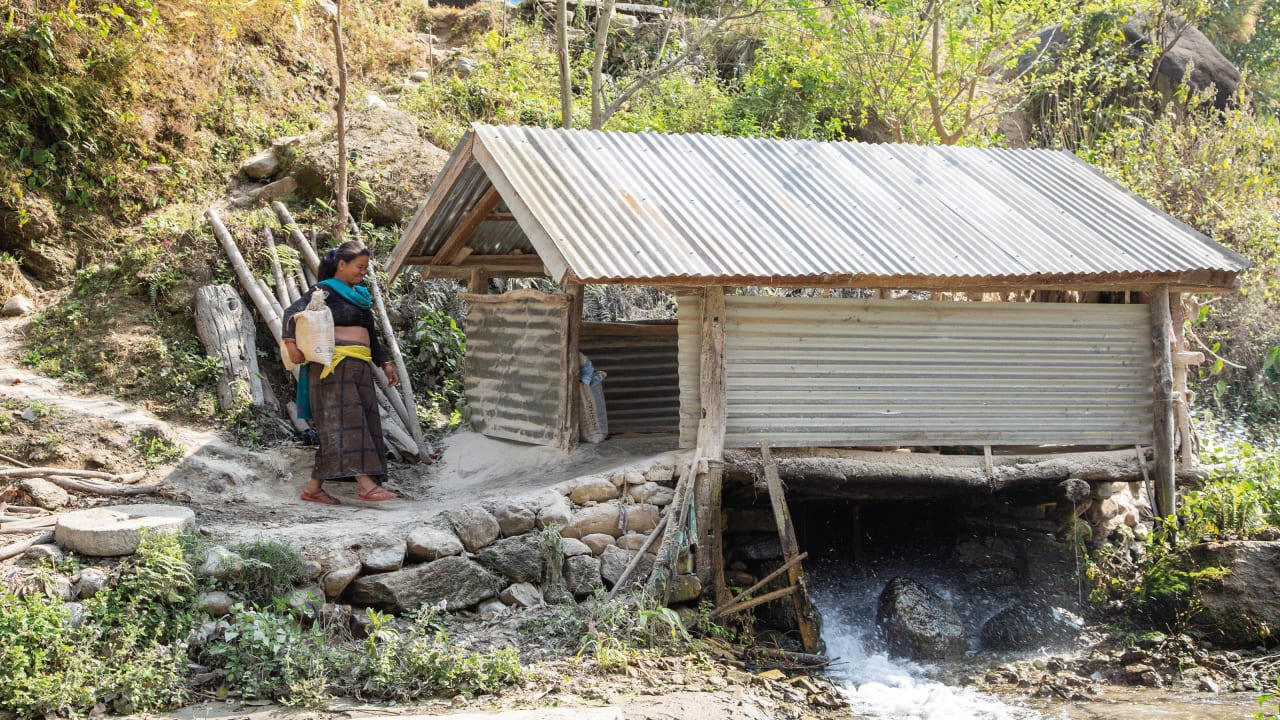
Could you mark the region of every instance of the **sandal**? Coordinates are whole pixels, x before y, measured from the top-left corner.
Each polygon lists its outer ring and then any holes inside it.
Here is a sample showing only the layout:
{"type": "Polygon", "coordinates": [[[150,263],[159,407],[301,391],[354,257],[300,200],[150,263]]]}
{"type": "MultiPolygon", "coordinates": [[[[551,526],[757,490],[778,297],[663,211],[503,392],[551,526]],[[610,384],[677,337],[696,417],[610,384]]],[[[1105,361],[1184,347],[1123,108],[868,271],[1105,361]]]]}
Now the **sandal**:
{"type": "Polygon", "coordinates": [[[396,499],[400,497],[398,494],[379,485],[375,486],[363,492],[361,492],[356,496],[360,500],[370,502],[379,502],[396,499]]]}
{"type": "Polygon", "coordinates": [[[314,491],[303,491],[300,496],[301,500],[328,505],[341,505],[340,501],[322,489],[314,491]]]}

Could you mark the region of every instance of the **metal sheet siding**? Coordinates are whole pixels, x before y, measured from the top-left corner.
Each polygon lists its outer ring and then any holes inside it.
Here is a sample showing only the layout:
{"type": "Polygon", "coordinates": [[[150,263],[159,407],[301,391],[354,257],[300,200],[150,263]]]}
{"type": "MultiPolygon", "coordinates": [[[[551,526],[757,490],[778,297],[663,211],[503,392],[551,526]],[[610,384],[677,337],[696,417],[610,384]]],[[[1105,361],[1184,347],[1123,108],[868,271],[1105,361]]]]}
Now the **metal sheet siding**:
{"type": "MultiPolygon", "coordinates": [[[[817,298],[730,297],[726,299],[727,447],[755,446],[763,439],[780,446],[960,445],[1129,445],[1151,443],[1152,365],[1146,306],[1031,303],[969,303],[918,301],[832,300],[817,298]]],[[[697,377],[695,303],[680,300],[682,372],[697,377]]],[[[681,444],[692,444],[696,423],[696,386],[682,387],[681,444]]]]}
{"type": "Polygon", "coordinates": [[[702,277],[750,279],[817,278],[828,276],[975,278],[1093,277],[1210,271],[1234,274],[1248,266],[1243,258],[1148,205],[1068,153],[1053,151],[833,143],[691,135],[581,131],[476,125],[476,140],[496,167],[502,167],[511,186],[577,278],[594,282],[702,277]]]}
{"type": "Polygon", "coordinates": [[[679,383],[679,448],[691,448],[695,446],[699,421],[701,417],[699,378],[700,374],[702,296],[690,295],[677,296],[679,383]]]}
{"type": "Polygon", "coordinates": [[[677,361],[677,328],[675,324],[583,323],[580,338],[580,351],[586,355],[597,369],[608,373],[602,385],[610,434],[629,433],[675,433],[679,425],[679,381],[677,361]]]}
{"type": "Polygon", "coordinates": [[[519,297],[502,302],[474,302],[469,304],[466,319],[467,347],[465,370],[465,395],[475,429],[484,435],[538,444],[550,444],[555,438],[559,407],[562,331],[568,306],[563,296],[547,295],[543,298],[519,297]]]}

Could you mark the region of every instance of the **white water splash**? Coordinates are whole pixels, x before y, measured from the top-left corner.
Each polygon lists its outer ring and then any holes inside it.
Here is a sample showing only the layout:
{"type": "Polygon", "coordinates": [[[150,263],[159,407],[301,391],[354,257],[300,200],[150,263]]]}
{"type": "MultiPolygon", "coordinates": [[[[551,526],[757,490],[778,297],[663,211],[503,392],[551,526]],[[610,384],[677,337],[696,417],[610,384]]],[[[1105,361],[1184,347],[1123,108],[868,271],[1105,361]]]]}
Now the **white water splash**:
{"type": "MultiPolygon", "coordinates": [[[[813,588],[813,600],[823,615],[823,639],[827,647],[827,656],[839,659],[828,673],[842,686],[856,718],[892,718],[896,720],[1032,720],[1043,716],[1034,711],[1009,705],[994,697],[971,689],[952,687],[929,677],[939,669],[892,657],[876,648],[874,620],[876,598],[892,574],[861,573],[849,575],[847,569],[842,573],[823,572],[823,583],[813,588]]],[[[985,615],[979,598],[970,598],[968,603],[959,603],[950,590],[937,582],[926,582],[932,589],[956,604],[985,615]]]]}

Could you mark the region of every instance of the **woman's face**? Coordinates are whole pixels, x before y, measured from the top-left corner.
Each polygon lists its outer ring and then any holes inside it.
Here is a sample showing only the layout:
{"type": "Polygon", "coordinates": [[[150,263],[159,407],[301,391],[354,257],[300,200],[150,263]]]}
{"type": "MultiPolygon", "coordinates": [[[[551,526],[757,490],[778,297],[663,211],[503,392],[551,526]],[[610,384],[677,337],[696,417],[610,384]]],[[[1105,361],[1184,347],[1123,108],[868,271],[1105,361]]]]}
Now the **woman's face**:
{"type": "Polygon", "coordinates": [[[369,267],[369,256],[365,255],[361,255],[350,261],[345,261],[339,260],[337,268],[335,272],[335,277],[348,285],[353,286],[361,284],[368,273],[369,267]]]}

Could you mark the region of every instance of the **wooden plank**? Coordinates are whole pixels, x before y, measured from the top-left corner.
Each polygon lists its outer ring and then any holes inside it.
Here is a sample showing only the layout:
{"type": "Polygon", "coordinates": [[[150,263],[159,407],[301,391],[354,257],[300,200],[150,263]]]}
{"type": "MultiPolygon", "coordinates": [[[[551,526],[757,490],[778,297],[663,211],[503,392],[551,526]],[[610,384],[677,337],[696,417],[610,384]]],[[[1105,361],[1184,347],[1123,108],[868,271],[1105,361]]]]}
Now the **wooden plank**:
{"type": "Polygon", "coordinates": [[[1172,368],[1170,294],[1168,287],[1162,286],[1151,292],[1149,304],[1151,339],[1153,354],[1153,423],[1154,479],[1158,513],[1163,517],[1172,517],[1175,511],[1176,497],[1174,451],[1173,384],[1172,368]]]}
{"type": "MultiPolygon", "coordinates": [[[[761,454],[766,481],[783,551],[784,559],[789,561],[800,555],[794,529],[787,506],[781,480],[767,443],[761,442],[761,454]]],[[[791,582],[797,591],[792,595],[802,644],[804,652],[815,652],[819,649],[820,638],[812,607],[807,594],[807,583],[801,566],[797,564],[787,571],[791,582]]]]}
{"type": "Polygon", "coordinates": [[[721,606],[709,613],[708,617],[713,618],[722,613],[726,608],[728,604],[737,603],[785,572],[789,571],[801,562],[808,556],[806,552],[800,554],[788,561],[748,588],[739,593],[729,600],[727,604],[721,606]]]}
{"type": "Polygon", "coordinates": [[[452,264],[454,257],[469,241],[487,214],[501,201],[501,197],[496,188],[491,185],[473,207],[466,213],[435,255],[433,259],[433,264],[444,265],[452,264]]]}
{"type": "Polygon", "coordinates": [[[729,596],[724,581],[721,517],[721,499],[723,480],[723,455],[726,427],[727,403],[725,381],[725,303],[723,287],[708,287],[703,291],[699,390],[701,399],[702,417],[699,424],[697,445],[701,447],[708,464],[708,472],[699,478],[695,493],[698,529],[696,560],[697,574],[704,588],[710,589],[718,603],[729,596]]]}
{"type": "Polygon", "coordinates": [[[568,285],[565,294],[568,300],[568,304],[562,324],[561,339],[561,375],[560,404],[556,446],[561,449],[567,451],[578,445],[579,418],[577,393],[580,385],[578,354],[584,291],[582,285],[574,283],[568,285]]]}
{"type": "Polygon", "coordinates": [[[466,168],[473,161],[474,133],[468,132],[454,152],[445,167],[436,178],[428,192],[427,196],[409,223],[386,266],[389,282],[393,282],[408,256],[415,250],[428,224],[466,168]]]}

